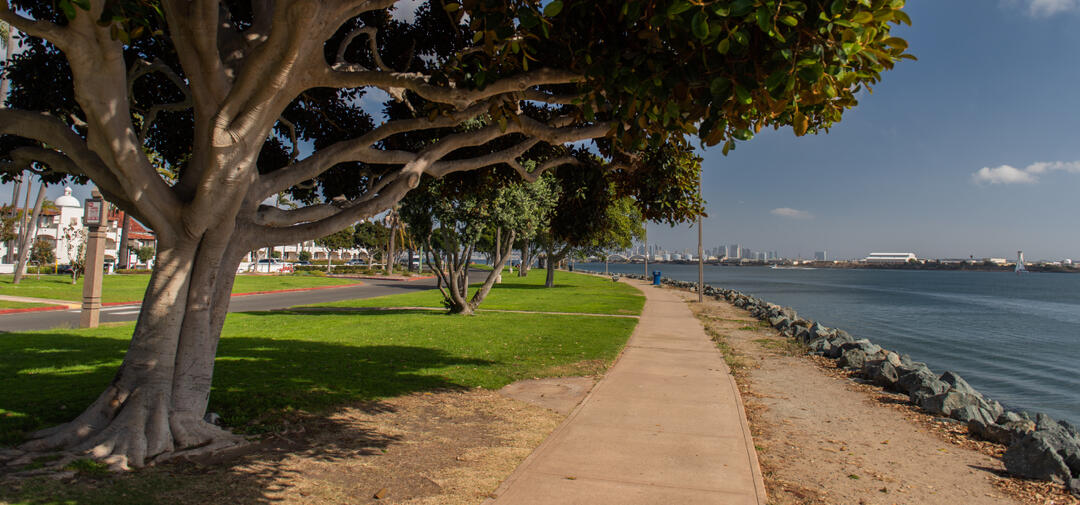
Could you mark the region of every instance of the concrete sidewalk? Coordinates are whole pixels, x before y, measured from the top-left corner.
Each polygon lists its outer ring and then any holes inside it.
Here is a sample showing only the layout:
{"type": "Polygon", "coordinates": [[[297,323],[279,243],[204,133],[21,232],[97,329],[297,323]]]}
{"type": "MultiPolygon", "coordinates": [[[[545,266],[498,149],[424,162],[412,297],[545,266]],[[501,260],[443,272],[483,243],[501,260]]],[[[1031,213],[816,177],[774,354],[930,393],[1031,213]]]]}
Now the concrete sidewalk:
{"type": "Polygon", "coordinates": [[[67,306],[71,308],[81,308],[81,302],[77,302],[68,300],[60,300],[40,298],[8,295],[0,295],[0,300],[6,301],[28,303],[35,303],[49,305],[60,305],[67,306]]]}
{"type": "Polygon", "coordinates": [[[628,282],[642,289],[647,299],[639,324],[618,361],[570,416],[528,457],[485,503],[491,505],[565,505],[766,504],[765,491],[738,390],[721,354],[683,301],[675,293],[634,280],[628,282]]]}

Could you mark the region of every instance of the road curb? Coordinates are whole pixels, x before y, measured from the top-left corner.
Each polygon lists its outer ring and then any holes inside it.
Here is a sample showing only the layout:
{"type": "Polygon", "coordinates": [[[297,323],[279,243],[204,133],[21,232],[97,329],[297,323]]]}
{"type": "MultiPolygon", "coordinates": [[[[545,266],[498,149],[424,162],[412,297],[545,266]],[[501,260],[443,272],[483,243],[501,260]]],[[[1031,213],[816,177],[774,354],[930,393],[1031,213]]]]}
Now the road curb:
{"type": "MultiPolygon", "coordinates": [[[[232,294],[231,297],[237,297],[255,295],[309,291],[340,288],[353,287],[364,285],[363,281],[355,283],[339,285],[308,287],[310,288],[295,288],[280,290],[273,290],[239,293],[232,294]]],[[[0,310],[0,315],[47,311],[69,309],[68,305],[53,305],[55,306],[8,309],[4,309],[0,310]]],[[[142,301],[127,301],[125,302],[115,302],[101,303],[102,307],[131,306],[140,305],[142,301]]]]}
{"type": "Polygon", "coordinates": [[[70,307],[66,305],[50,305],[52,306],[40,307],[6,309],[0,309],[0,315],[30,312],[38,312],[58,310],[68,309],[70,307]]]}

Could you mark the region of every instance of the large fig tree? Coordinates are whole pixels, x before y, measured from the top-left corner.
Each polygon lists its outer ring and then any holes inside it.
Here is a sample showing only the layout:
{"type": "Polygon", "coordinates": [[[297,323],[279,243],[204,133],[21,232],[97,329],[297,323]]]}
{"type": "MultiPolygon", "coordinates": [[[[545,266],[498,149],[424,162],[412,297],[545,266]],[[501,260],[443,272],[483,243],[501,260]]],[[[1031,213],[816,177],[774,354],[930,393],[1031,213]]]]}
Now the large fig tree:
{"type": "MultiPolygon", "coordinates": [[[[393,16],[393,0],[0,0],[0,19],[27,35],[8,72],[12,88],[7,108],[0,111],[0,167],[10,174],[24,169],[91,180],[107,198],[158,234],[156,263],[124,362],[101,396],[71,422],[34,434],[23,450],[80,450],[118,466],[138,466],[194,451],[211,451],[237,442],[234,436],[204,421],[216,350],[238,262],[246,251],[322,237],[391,208],[426,175],[434,178],[502,163],[534,177],[519,159],[536,159],[530,151],[557,152],[568,143],[595,140],[596,152],[638,172],[653,169],[636,151],[687,142],[695,134],[707,146],[749,139],[760,127],[792,125],[797,135],[826,128],[856,103],[856,95],[904,54],[905,42],[889,35],[890,23],[906,21],[902,0],[430,0],[411,16],[393,16]],[[284,192],[301,207],[277,209],[273,197],[284,192]],[[400,139],[419,134],[436,139],[412,148],[400,139]],[[483,116],[484,127],[460,130],[459,126],[483,116]],[[387,97],[385,108],[409,113],[379,114],[379,97],[387,97]],[[494,142],[505,148],[468,151],[494,142]]],[[[543,158],[536,171],[558,166],[562,155],[543,158]]]]}

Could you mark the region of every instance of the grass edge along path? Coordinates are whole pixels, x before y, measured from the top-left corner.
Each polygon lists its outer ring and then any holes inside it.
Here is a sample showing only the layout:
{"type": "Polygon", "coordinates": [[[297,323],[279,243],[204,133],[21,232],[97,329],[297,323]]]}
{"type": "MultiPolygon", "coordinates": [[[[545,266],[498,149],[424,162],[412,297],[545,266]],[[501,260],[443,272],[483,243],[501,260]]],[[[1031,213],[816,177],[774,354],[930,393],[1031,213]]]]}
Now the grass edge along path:
{"type": "MultiPolygon", "coordinates": [[[[554,287],[544,288],[546,273],[540,269],[532,269],[525,278],[509,273],[502,275],[502,284],[496,284],[478,309],[481,312],[495,310],[628,315],[640,315],[646,299],[637,289],[624,283],[612,282],[609,278],[586,274],[556,271],[554,287]]],[[[443,308],[442,298],[438,290],[426,290],[420,292],[382,297],[350,300],[306,306],[308,308],[332,309],[336,308],[403,307],[443,308]]],[[[482,281],[482,275],[474,271],[470,280],[482,281]]],[[[470,297],[480,283],[470,285],[470,297]]]]}
{"type": "MultiPolygon", "coordinates": [[[[32,275],[25,277],[20,285],[13,285],[11,274],[0,275],[0,295],[22,296],[79,302],[82,296],[82,278],[75,284],[71,284],[69,275],[42,275],[40,279],[32,275]]],[[[358,283],[358,279],[329,277],[313,275],[237,275],[233,288],[233,293],[254,293],[318,287],[331,287],[344,286],[358,283]]],[[[116,274],[103,276],[102,302],[107,303],[117,303],[138,302],[142,300],[149,278],[147,274],[116,274]]]]}
{"type": "MultiPolygon", "coordinates": [[[[285,420],[300,413],[327,412],[337,406],[428,390],[482,387],[494,389],[524,378],[596,374],[604,370],[618,355],[636,325],[637,319],[507,312],[491,312],[468,316],[452,316],[429,310],[408,311],[316,312],[283,311],[230,314],[226,323],[219,350],[210,410],[218,412],[233,430],[251,434],[277,430],[285,420]]],[[[112,377],[121,361],[131,335],[131,323],[88,330],[62,329],[1,335],[0,343],[0,446],[17,443],[25,432],[68,420],[96,397],[112,377]]],[[[624,304],[620,311],[638,314],[644,301],[625,295],[630,286],[609,283],[580,290],[571,287],[561,291],[560,312],[574,312],[573,300],[579,300],[578,312],[594,312],[595,299],[608,289],[612,298],[624,304]]],[[[503,302],[511,305],[514,297],[533,297],[533,289],[510,289],[503,302]]],[[[590,278],[580,274],[561,275],[571,286],[575,277],[590,278]]],[[[405,294],[382,298],[391,303],[414,294],[405,294]]]]}

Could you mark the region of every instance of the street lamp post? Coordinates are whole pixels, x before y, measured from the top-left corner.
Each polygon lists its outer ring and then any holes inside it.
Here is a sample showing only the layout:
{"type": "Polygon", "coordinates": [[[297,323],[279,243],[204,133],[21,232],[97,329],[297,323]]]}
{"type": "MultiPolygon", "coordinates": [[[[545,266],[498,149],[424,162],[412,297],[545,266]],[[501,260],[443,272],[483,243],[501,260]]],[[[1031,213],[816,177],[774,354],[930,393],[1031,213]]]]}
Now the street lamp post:
{"type": "Polygon", "coordinates": [[[647,281],[649,277],[648,263],[649,253],[649,249],[647,237],[647,222],[644,228],[644,246],[645,244],[644,253],[644,274],[647,281]]]}
{"type": "MultiPolygon", "coordinates": [[[[704,263],[703,254],[703,235],[702,226],[703,220],[700,214],[698,217],[698,255],[699,259],[698,266],[698,302],[703,303],[703,267],[704,263]]],[[[702,185],[699,178],[699,198],[702,194],[702,185]]]]}
{"type": "Polygon", "coordinates": [[[98,189],[94,188],[90,199],[85,200],[83,222],[89,229],[86,252],[82,308],[80,320],[80,328],[96,328],[99,323],[101,304],[103,266],[105,239],[105,231],[107,227],[107,216],[106,211],[107,205],[98,189]]]}

